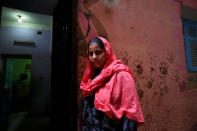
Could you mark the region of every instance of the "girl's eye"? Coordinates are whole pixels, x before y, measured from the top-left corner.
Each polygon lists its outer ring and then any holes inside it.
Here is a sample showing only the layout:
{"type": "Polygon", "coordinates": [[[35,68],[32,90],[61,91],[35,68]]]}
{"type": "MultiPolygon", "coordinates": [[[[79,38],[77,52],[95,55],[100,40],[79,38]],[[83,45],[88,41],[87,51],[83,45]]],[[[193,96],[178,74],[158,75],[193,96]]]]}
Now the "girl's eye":
{"type": "Polygon", "coordinates": [[[99,55],[103,52],[101,51],[96,51],[95,54],[97,55],[99,55]]]}
{"type": "Polygon", "coordinates": [[[89,56],[93,56],[93,52],[89,52],[89,56]]]}

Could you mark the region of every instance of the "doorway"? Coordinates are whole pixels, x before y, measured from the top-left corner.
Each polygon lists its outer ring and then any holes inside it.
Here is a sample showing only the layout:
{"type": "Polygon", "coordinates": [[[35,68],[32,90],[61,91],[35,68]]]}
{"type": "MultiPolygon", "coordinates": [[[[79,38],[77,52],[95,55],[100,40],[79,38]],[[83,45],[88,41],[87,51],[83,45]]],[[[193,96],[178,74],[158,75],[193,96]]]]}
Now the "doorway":
{"type": "Polygon", "coordinates": [[[31,89],[31,71],[32,59],[31,55],[6,54],[2,54],[3,66],[4,86],[8,89],[9,93],[9,114],[17,113],[22,112],[26,112],[28,113],[30,109],[31,89]]]}

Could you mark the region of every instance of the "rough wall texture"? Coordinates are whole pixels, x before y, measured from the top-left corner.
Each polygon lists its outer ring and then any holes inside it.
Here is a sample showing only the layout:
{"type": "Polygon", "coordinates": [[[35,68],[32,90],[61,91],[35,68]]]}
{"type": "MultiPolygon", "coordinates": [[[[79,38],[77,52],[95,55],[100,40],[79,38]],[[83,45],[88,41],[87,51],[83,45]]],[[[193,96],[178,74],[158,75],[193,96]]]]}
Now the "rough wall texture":
{"type": "MultiPolygon", "coordinates": [[[[78,9],[78,33],[77,31],[79,48],[78,57],[78,85],[79,85],[84,73],[86,61],[86,54],[87,42],[92,36],[99,35],[104,37],[109,40],[117,57],[130,67],[134,74],[137,91],[140,99],[146,124],[138,128],[141,131],[154,131],[163,130],[168,131],[172,130],[189,131],[197,130],[197,106],[193,106],[197,104],[197,90],[192,90],[188,89],[188,85],[185,55],[182,28],[182,24],[180,7],[180,2],[176,0],[124,0],[79,0],[78,9]]],[[[78,92],[79,122],[78,129],[80,130],[81,119],[81,114],[83,106],[82,99],[83,97],[80,90],[78,92]]],[[[187,5],[193,5],[197,3],[194,0],[189,2],[187,0],[187,5]]]]}

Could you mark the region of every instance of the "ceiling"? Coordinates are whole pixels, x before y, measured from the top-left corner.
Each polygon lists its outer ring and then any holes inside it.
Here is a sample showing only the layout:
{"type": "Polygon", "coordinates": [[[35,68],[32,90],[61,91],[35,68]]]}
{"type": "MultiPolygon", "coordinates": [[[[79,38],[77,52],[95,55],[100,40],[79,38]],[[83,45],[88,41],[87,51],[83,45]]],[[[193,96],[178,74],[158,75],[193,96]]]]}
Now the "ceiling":
{"type": "Polygon", "coordinates": [[[3,3],[0,4],[3,6],[2,10],[1,19],[1,25],[4,26],[14,26],[21,27],[45,29],[51,29],[52,25],[52,21],[53,11],[58,2],[58,0],[3,0],[3,3]],[[18,23],[17,18],[18,20],[18,15],[22,16],[23,21],[22,23],[18,23]]]}
{"type": "Polygon", "coordinates": [[[2,5],[7,7],[21,10],[28,11],[34,13],[49,15],[53,16],[53,11],[55,7],[58,2],[58,0],[3,0],[2,5]]]}
{"type": "Polygon", "coordinates": [[[39,14],[26,11],[10,8],[4,7],[2,8],[1,21],[1,26],[10,26],[31,28],[38,29],[51,29],[52,27],[52,16],[48,15],[39,14]],[[22,22],[18,22],[19,15],[21,16],[22,20],[22,22]]]}

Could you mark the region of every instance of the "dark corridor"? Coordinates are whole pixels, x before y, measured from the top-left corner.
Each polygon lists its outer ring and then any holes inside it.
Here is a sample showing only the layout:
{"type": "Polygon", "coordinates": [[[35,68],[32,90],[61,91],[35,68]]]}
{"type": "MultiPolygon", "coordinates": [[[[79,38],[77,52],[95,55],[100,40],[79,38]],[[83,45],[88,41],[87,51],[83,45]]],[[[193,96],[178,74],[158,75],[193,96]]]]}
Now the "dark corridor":
{"type": "MultiPolygon", "coordinates": [[[[49,110],[46,114],[35,116],[37,115],[33,115],[27,111],[14,114],[10,116],[8,121],[8,116],[9,112],[4,113],[4,117],[0,116],[3,120],[1,121],[1,125],[4,125],[4,128],[1,127],[1,131],[35,131],[51,131],[70,130],[74,131],[77,130],[77,47],[75,38],[76,18],[76,7],[77,0],[69,1],[59,0],[53,12],[53,26],[52,47],[51,64],[50,93],[50,101],[49,110]]],[[[2,3],[0,7],[4,6],[2,3]]]]}

